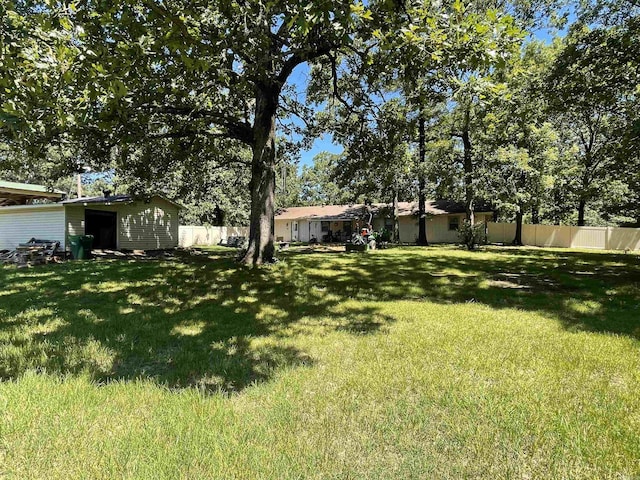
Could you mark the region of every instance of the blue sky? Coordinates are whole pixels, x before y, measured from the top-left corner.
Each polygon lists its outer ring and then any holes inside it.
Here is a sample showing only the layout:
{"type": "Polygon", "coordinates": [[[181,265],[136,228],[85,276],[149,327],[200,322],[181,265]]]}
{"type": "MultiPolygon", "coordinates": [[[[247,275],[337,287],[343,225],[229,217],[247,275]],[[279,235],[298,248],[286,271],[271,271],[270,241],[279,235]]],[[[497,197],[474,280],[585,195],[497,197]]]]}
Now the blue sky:
{"type": "Polygon", "coordinates": [[[313,158],[318,154],[322,152],[339,153],[343,152],[343,146],[334,144],[331,140],[331,136],[326,135],[323,137],[315,140],[311,149],[306,151],[302,151],[301,165],[309,165],[313,164],[313,158]]]}
{"type": "MultiPolygon", "coordinates": [[[[304,165],[313,165],[313,157],[322,152],[341,153],[343,149],[342,145],[337,145],[332,142],[331,135],[324,135],[320,138],[315,139],[311,149],[302,151],[301,154],[300,168],[304,165]]],[[[301,98],[304,98],[310,70],[308,64],[302,64],[297,67],[292,74],[289,83],[295,86],[301,98]]],[[[294,123],[298,120],[294,118],[294,123]]]]}

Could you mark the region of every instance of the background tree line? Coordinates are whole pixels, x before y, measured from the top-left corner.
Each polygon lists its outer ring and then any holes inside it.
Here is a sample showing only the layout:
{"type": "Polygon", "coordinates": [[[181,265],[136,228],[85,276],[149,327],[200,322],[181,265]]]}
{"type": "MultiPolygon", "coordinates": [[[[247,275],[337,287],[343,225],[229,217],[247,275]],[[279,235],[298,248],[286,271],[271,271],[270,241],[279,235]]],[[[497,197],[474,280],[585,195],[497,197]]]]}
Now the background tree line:
{"type": "MultiPolygon", "coordinates": [[[[396,200],[414,201],[424,192],[423,197],[456,199],[467,204],[467,217],[472,218],[474,201],[489,200],[498,211],[500,220],[515,221],[519,225],[514,243],[521,243],[521,222],[640,226],[638,188],[640,123],[638,113],[640,32],[637,7],[629,3],[584,5],[565,34],[545,41],[532,39],[525,23],[494,9],[478,10],[479,2],[451,7],[464,16],[448,19],[440,31],[448,46],[434,51],[434,30],[410,26],[404,37],[396,38],[392,47],[376,51],[372,58],[353,57],[344,61],[342,74],[332,86],[325,69],[317,68],[316,96],[328,106],[317,115],[318,129],[332,134],[335,142],[346,147],[341,155],[323,155],[318,164],[324,175],[308,176],[315,168],[306,168],[296,181],[319,180],[318,191],[334,191],[338,185],[349,202],[366,199],[392,204],[396,200]],[[340,90],[353,98],[334,100],[340,90]],[[483,11],[482,19],[473,16],[483,11]]],[[[323,197],[308,198],[290,191],[289,204],[326,203],[323,197]]],[[[419,18],[421,5],[406,15],[419,18]]]]}

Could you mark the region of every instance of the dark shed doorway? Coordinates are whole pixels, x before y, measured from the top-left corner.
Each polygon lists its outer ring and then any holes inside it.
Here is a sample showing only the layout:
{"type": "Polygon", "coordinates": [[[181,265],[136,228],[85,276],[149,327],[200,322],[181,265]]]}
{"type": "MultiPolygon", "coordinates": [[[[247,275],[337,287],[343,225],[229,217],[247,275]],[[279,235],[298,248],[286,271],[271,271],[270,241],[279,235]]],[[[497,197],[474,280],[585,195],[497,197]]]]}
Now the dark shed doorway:
{"type": "Polygon", "coordinates": [[[93,249],[108,249],[113,250],[117,249],[117,213],[115,212],[85,209],[85,234],[94,236],[93,249]]]}

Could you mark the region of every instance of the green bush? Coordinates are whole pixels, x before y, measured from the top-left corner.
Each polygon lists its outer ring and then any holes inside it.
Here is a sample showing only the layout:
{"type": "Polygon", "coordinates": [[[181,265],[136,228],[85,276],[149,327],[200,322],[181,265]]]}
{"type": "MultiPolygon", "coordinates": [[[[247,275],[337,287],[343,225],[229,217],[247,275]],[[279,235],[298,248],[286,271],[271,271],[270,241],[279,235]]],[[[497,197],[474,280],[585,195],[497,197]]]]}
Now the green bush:
{"type": "Polygon", "coordinates": [[[481,223],[472,224],[469,220],[464,220],[459,229],[459,236],[461,243],[465,245],[468,250],[474,250],[477,246],[477,245],[486,243],[485,224],[481,223]]]}

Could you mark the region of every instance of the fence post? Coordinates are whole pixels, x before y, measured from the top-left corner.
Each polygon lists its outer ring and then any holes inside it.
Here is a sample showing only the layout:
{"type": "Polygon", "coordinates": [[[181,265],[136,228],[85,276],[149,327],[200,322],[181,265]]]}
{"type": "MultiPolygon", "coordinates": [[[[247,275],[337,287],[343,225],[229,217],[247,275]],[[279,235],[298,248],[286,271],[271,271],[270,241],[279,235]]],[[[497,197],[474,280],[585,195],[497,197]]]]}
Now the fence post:
{"type": "Polygon", "coordinates": [[[611,231],[611,227],[607,226],[606,228],[605,237],[605,250],[610,250],[611,231]]]}

